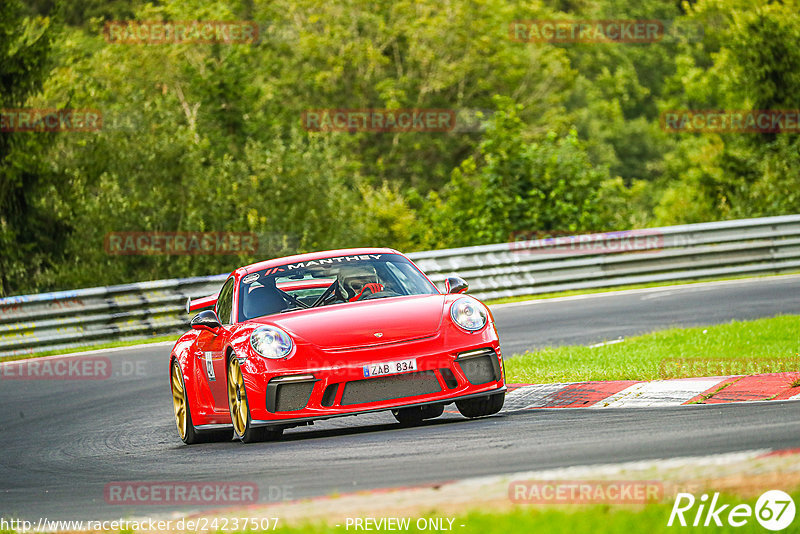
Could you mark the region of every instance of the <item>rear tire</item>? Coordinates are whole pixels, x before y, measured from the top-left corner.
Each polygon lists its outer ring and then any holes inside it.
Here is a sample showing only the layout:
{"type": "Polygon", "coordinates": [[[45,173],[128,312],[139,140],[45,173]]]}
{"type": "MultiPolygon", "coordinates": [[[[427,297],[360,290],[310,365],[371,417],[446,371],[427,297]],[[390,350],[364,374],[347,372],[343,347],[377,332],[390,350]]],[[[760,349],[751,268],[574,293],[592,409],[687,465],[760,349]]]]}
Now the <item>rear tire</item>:
{"type": "Polygon", "coordinates": [[[403,408],[391,411],[396,420],[403,425],[413,425],[421,423],[423,420],[432,419],[441,416],[444,411],[444,404],[436,404],[417,407],[403,408]]]}
{"type": "Polygon", "coordinates": [[[278,439],[283,434],[283,427],[253,427],[249,409],[249,405],[239,360],[232,353],[228,363],[227,384],[229,407],[235,437],[245,443],[251,443],[278,439]]]}
{"type": "Polygon", "coordinates": [[[176,424],[179,436],[187,445],[217,441],[230,440],[231,435],[230,431],[221,430],[207,431],[200,431],[195,428],[192,421],[191,412],[182,371],[177,361],[173,360],[170,373],[174,412],[176,424]]]}
{"type": "Polygon", "coordinates": [[[460,413],[467,418],[476,418],[496,414],[501,410],[504,404],[505,392],[492,394],[485,397],[481,397],[456,401],[456,405],[460,413]]]}

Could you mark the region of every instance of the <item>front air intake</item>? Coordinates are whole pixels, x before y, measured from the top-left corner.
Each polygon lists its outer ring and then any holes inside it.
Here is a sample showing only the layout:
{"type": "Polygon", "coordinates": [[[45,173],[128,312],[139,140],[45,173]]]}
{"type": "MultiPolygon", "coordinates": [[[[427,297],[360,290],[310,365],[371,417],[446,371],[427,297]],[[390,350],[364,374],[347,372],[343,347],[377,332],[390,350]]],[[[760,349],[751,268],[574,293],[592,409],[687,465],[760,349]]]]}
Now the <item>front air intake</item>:
{"type": "Polygon", "coordinates": [[[267,386],[267,410],[272,413],[279,412],[296,411],[304,409],[307,405],[311,395],[316,379],[312,376],[301,376],[299,377],[279,377],[271,379],[267,386]]]}
{"type": "Polygon", "coordinates": [[[332,407],[335,401],[336,395],[338,391],[338,384],[329,384],[325,389],[322,399],[321,404],[324,407],[332,407]]]}
{"type": "Polygon", "coordinates": [[[485,348],[458,354],[456,361],[469,382],[473,385],[479,385],[495,381],[500,380],[501,376],[499,363],[497,355],[494,350],[490,348],[485,348]]]}

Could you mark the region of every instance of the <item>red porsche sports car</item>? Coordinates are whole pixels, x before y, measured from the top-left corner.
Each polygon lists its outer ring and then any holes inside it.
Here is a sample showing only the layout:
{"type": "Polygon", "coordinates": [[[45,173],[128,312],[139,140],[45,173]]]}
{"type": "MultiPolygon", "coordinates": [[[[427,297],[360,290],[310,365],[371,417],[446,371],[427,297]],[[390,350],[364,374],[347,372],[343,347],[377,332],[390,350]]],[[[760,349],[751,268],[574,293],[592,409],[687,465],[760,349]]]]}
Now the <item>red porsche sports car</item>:
{"type": "Polygon", "coordinates": [[[175,418],[181,439],[188,444],[230,434],[246,443],[279,437],[285,428],[309,424],[318,419],[390,410],[400,423],[412,424],[441,415],[445,405],[454,402],[462,415],[472,418],[498,413],[505,398],[504,368],[497,332],[489,309],[473,297],[462,295],[468,284],[458,277],[447,278],[445,295],[404,255],[392,249],[365,248],[322,252],[275,259],[242,267],[231,273],[218,295],[187,301],[187,311],[203,310],[191,320],[191,330],[178,339],[170,355],[170,374],[175,418]]]}

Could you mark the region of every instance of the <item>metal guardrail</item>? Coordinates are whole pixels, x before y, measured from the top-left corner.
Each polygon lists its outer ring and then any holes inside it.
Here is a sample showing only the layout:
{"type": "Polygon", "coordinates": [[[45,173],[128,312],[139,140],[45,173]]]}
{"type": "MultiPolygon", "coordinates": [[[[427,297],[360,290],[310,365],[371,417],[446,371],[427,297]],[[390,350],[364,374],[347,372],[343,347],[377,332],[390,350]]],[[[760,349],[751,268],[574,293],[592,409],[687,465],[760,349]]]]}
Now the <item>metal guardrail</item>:
{"type": "Polygon", "coordinates": [[[716,222],[516,242],[409,254],[416,264],[438,284],[446,274],[456,272],[470,283],[470,293],[479,298],[492,299],[570,290],[726,276],[793,272],[800,270],[800,215],[716,222]]]}
{"type": "Polygon", "coordinates": [[[12,297],[0,299],[0,357],[71,348],[110,342],[142,339],[185,331],[188,327],[188,316],[185,309],[186,298],[213,294],[219,290],[228,274],[212,276],[155,281],[96,288],[12,297]]]}
{"type": "MultiPolygon", "coordinates": [[[[500,244],[412,253],[408,256],[442,288],[445,276],[455,273],[469,281],[471,295],[486,299],[632,284],[738,275],[781,273],[800,270],[800,215],[706,223],[618,232],[515,241],[500,244]]],[[[217,292],[227,276],[223,275],[156,281],[87,289],[12,297],[0,299],[0,357],[77,347],[107,342],[150,338],[157,335],[178,334],[189,328],[185,305],[186,297],[196,298],[217,292]]]]}

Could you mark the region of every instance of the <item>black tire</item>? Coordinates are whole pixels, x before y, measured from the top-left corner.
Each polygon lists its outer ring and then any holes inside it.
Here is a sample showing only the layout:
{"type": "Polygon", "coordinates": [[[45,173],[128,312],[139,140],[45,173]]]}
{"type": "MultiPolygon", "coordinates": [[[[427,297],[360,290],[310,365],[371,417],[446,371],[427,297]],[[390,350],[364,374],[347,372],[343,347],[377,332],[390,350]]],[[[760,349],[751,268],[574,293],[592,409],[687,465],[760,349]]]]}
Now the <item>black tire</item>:
{"type": "Polygon", "coordinates": [[[416,407],[403,408],[391,411],[396,420],[403,425],[413,425],[421,423],[423,420],[432,419],[441,416],[444,411],[444,404],[435,404],[416,407]]]}
{"type": "Polygon", "coordinates": [[[234,437],[245,443],[252,443],[279,439],[283,432],[283,427],[254,427],[251,419],[246,389],[244,385],[239,363],[235,356],[231,355],[228,362],[228,371],[226,375],[228,394],[234,437]]]}
{"type": "Polygon", "coordinates": [[[505,392],[501,392],[483,397],[474,398],[456,401],[456,405],[460,413],[467,418],[474,418],[486,416],[498,413],[502,408],[504,404],[505,392]]]}
{"type": "Polygon", "coordinates": [[[248,424],[248,428],[244,435],[238,438],[244,443],[255,443],[269,441],[274,441],[280,438],[283,432],[283,427],[250,427],[248,424]]]}
{"type": "Polygon", "coordinates": [[[231,440],[231,430],[198,431],[193,425],[190,407],[184,379],[179,365],[176,360],[173,360],[171,367],[170,377],[172,389],[174,413],[179,436],[184,443],[188,445],[218,441],[231,440]],[[181,409],[183,413],[181,420],[181,409]]]}

